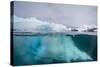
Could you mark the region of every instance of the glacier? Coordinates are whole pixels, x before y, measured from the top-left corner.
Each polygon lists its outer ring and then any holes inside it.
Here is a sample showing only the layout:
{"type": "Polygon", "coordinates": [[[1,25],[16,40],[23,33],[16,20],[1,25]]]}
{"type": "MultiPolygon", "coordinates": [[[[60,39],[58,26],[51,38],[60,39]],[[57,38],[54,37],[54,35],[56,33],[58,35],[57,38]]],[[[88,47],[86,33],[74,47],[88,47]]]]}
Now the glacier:
{"type": "MultiPolygon", "coordinates": [[[[76,45],[76,44],[73,39],[74,37],[71,35],[60,35],[62,34],[51,35],[47,34],[49,35],[40,35],[34,36],[34,35],[29,36],[28,34],[27,36],[17,35],[19,36],[13,35],[14,55],[14,59],[13,57],[14,63],[15,65],[19,65],[32,64],[43,64],[60,63],[74,62],[83,61],[90,61],[94,59],[86,52],[79,49],[76,45]]],[[[30,32],[30,31],[34,33],[35,32],[56,32],[54,31],[58,32],[67,31],[66,26],[65,26],[61,24],[54,23],[50,23],[45,21],[41,21],[36,18],[32,17],[34,18],[23,18],[15,16],[14,17],[14,30],[15,28],[14,32],[30,32]]],[[[84,42],[83,40],[82,42],[84,42]]],[[[87,43],[86,45],[88,45],[87,43]]]]}

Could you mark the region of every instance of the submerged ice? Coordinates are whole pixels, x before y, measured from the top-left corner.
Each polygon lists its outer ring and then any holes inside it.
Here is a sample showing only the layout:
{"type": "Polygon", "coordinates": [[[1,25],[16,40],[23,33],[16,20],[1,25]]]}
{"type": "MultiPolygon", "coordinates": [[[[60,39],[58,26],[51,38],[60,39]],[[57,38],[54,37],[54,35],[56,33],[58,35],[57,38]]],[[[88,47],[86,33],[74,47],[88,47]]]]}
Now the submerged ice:
{"type": "Polygon", "coordinates": [[[51,62],[55,60],[67,62],[70,62],[80,60],[92,60],[92,58],[86,54],[86,53],[79,50],[74,44],[73,39],[72,41],[71,36],[59,35],[55,35],[57,36],[46,36],[43,38],[41,44],[44,45],[40,47],[42,48],[40,48],[38,53],[36,53],[42,57],[52,58],[51,61],[51,62]]]}
{"type": "Polygon", "coordinates": [[[75,44],[72,39],[72,36],[58,35],[47,35],[45,36],[14,36],[14,52],[15,50],[14,60],[15,64],[35,64],[50,63],[60,63],[69,62],[82,61],[93,60],[87,53],[80,50],[75,46],[75,44]]]}
{"type": "MultiPolygon", "coordinates": [[[[21,35],[17,36],[15,34],[13,38],[14,40],[14,63],[15,65],[30,64],[34,64],[51,63],[58,63],[69,62],[80,61],[93,60],[86,52],[82,51],[78,48],[77,47],[72,38],[74,37],[70,35],[58,35],[60,34],[54,35],[48,35],[50,34],[46,35],[42,36],[44,35],[31,36],[33,35],[29,36],[19,36],[21,35]]],[[[38,31],[39,32],[51,32],[49,31],[56,32],[54,31],[59,32],[65,31],[67,30],[66,26],[59,24],[51,23],[40,21],[35,18],[25,19],[26,18],[21,18],[14,16],[14,32],[30,32],[28,31],[34,32],[38,31]]]]}

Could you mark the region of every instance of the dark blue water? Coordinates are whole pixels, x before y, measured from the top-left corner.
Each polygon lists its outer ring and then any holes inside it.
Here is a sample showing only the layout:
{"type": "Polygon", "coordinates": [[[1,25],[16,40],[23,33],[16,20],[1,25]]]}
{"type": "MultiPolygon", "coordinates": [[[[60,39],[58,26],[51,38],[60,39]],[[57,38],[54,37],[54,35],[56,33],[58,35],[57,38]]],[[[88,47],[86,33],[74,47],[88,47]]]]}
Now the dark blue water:
{"type": "Polygon", "coordinates": [[[14,65],[19,65],[36,64],[44,64],[61,63],[77,62],[81,61],[79,62],[86,61],[93,61],[97,60],[97,36],[95,35],[74,35],[76,36],[70,35],[45,35],[29,36],[20,36],[20,35],[18,36],[14,35],[13,38],[14,44],[13,42],[14,50],[14,56],[13,61],[14,59],[14,65]]]}

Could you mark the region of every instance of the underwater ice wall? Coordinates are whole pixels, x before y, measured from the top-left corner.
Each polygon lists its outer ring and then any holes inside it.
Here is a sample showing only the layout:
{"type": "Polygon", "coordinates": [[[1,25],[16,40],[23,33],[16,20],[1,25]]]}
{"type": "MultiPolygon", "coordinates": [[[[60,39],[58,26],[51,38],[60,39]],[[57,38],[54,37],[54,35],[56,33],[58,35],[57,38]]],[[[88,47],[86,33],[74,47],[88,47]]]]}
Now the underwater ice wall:
{"type": "MultiPolygon", "coordinates": [[[[14,35],[13,37],[14,45],[14,63],[15,65],[30,64],[36,64],[57,63],[71,62],[84,61],[89,61],[94,60],[85,50],[81,50],[82,48],[82,46],[80,49],[80,45],[82,45],[83,47],[83,42],[85,46],[83,48],[87,48],[88,50],[87,46],[91,46],[91,43],[88,42],[91,42],[93,37],[91,35],[91,39],[89,35],[80,35],[81,34],[77,35],[78,36],[80,37],[76,39],[76,34],[73,38],[73,35],[58,35],[60,34],[55,35],[51,35],[47,34],[49,35],[41,35],[33,36],[35,35],[28,36],[24,36],[20,35],[18,36],[14,35]],[[86,40],[88,38],[90,38],[90,41],[86,40]],[[83,40],[79,41],[80,39],[84,39],[83,40]],[[85,38],[84,38],[84,36],[87,37],[85,38]],[[83,36],[82,38],[81,36],[82,36],[83,36]],[[77,45],[78,43],[79,45],[77,45]]],[[[52,24],[45,22],[37,20],[39,21],[37,21],[33,19],[32,20],[32,21],[25,18],[25,21],[24,18],[17,18],[18,21],[16,22],[14,22],[16,30],[18,31],[16,32],[20,31],[24,32],[25,31],[32,31],[34,34],[34,29],[40,28],[38,29],[41,33],[41,27],[45,25],[47,29],[43,28],[43,32],[44,31],[48,32],[49,29],[49,31],[54,29],[55,30],[51,32],[58,31],[58,29],[55,29],[57,25],[58,24],[54,24],[54,26],[52,27],[49,26],[52,24]],[[22,29],[28,29],[26,30],[22,31],[24,30],[22,29]],[[39,25],[38,27],[36,26],[39,25]],[[39,23],[41,24],[38,24],[39,23]]],[[[57,28],[60,26],[62,26],[59,31],[65,30],[66,28],[61,25],[60,24],[57,28]]],[[[92,43],[95,44],[92,46],[96,47],[96,42],[92,43]]],[[[96,39],[93,40],[96,41],[96,39]]]]}
{"type": "MultiPolygon", "coordinates": [[[[87,52],[82,51],[78,48],[77,47],[73,40],[72,39],[73,36],[59,35],[51,35],[53,36],[49,35],[44,36],[38,35],[40,36],[14,36],[14,47],[15,47],[14,49],[15,53],[14,51],[15,55],[14,56],[15,64],[35,64],[50,63],[59,63],[70,62],[85,61],[93,60],[93,58],[88,54],[87,53],[87,52]]],[[[83,42],[80,44],[81,45],[83,42]]]]}

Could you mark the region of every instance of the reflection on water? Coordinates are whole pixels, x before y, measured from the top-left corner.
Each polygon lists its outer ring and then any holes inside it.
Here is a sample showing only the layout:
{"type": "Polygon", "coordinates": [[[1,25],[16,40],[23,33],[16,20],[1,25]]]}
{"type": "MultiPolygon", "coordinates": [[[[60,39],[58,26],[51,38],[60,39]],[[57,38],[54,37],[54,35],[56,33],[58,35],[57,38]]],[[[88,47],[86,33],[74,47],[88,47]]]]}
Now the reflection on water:
{"type": "Polygon", "coordinates": [[[20,35],[18,36],[14,35],[13,38],[14,56],[13,61],[14,59],[14,65],[18,65],[35,64],[43,64],[60,63],[74,62],[85,61],[93,61],[97,59],[97,50],[96,52],[97,48],[97,36],[95,35],[74,35],[76,36],[70,35],[60,35],[56,34],[58,35],[44,35],[28,36],[24,36],[20,35]]]}

